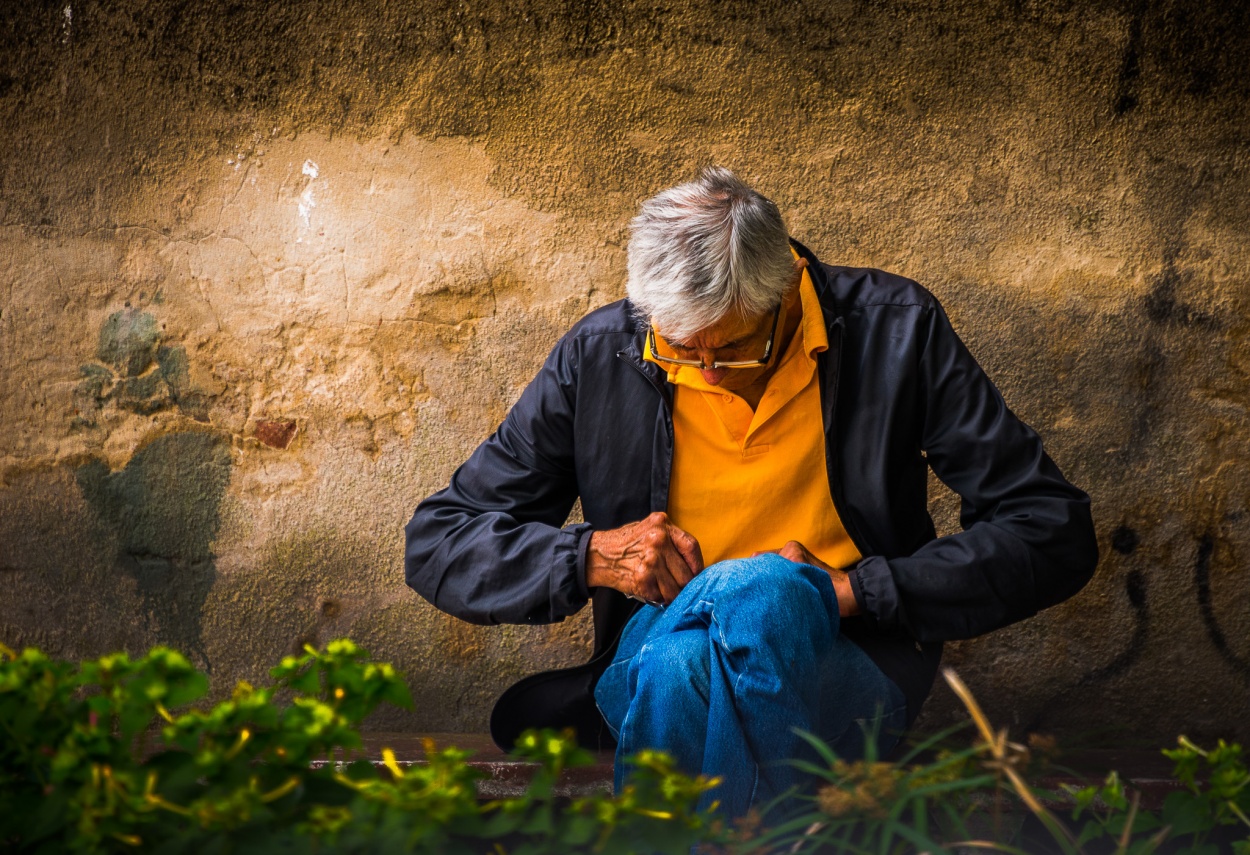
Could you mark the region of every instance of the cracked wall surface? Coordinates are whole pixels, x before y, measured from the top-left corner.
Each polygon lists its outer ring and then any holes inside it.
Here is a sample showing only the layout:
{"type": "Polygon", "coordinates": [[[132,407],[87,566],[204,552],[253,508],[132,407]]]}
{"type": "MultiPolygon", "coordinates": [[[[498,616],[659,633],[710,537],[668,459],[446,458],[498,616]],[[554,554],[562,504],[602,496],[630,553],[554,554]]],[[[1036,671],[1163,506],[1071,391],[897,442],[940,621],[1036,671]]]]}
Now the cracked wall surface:
{"type": "MultiPolygon", "coordinates": [[[[580,661],[590,642],[589,612],[554,627],[475,628],[435,612],[402,585],[402,524],[497,424],[558,336],[585,312],[623,295],[625,227],[641,199],[713,162],[733,168],[780,204],[792,233],[826,260],[903,272],[932,289],[1015,410],[1037,428],[1065,473],[1092,493],[1103,557],[1097,577],[1075,600],[987,638],[950,646],[948,655],[996,719],[1014,729],[1056,731],[1072,743],[1129,738],[1165,745],[1177,734],[1250,738],[1243,717],[1250,700],[1250,293],[1250,143],[1250,11],[1217,2],[799,2],[780,5],[701,0],[667,6],[600,2],[205,2],[6,3],[0,22],[0,641],[75,657],[172,642],[209,669],[220,692],[304,644],[349,634],[408,673],[418,708],[380,717],[375,727],[483,731],[491,700],[513,679],[543,667],[580,661]]],[[[934,483],[934,514],[944,532],[957,528],[957,501],[934,483]]],[[[937,691],[922,723],[936,727],[957,716],[954,700],[937,691]]]]}

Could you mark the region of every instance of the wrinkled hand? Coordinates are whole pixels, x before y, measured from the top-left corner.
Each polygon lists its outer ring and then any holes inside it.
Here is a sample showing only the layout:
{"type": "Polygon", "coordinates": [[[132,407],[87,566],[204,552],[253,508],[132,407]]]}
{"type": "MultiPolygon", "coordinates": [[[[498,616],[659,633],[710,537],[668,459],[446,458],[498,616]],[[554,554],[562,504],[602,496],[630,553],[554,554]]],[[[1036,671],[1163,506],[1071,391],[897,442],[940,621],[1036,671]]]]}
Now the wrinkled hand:
{"type": "Polygon", "coordinates": [[[588,587],[608,587],[653,605],[670,603],[693,577],[705,568],[698,542],[693,536],[670,523],[665,512],[655,512],[643,520],[615,529],[595,532],[591,535],[586,562],[586,580],[588,587]]]}
{"type": "Polygon", "coordinates": [[[811,565],[824,570],[830,575],[839,606],[840,617],[849,617],[861,613],[851,585],[848,573],[824,562],[809,551],[803,544],[793,540],[786,543],[782,548],[754,553],[754,555],[769,553],[777,554],[793,562],[811,565]]]}

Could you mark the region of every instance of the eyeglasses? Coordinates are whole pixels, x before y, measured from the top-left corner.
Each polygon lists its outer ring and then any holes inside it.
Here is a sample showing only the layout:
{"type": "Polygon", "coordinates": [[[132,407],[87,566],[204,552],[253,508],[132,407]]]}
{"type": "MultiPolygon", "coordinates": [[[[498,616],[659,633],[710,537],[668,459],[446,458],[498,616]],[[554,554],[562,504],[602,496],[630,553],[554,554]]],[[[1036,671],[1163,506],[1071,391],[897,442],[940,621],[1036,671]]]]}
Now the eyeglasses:
{"type": "Polygon", "coordinates": [[[705,365],[701,358],[697,360],[678,359],[659,355],[656,346],[656,333],[653,325],[649,330],[647,343],[650,357],[656,361],[665,364],[696,367],[700,370],[727,368],[733,369],[759,367],[767,365],[771,359],[775,336],[782,307],[780,303],[775,311],[769,336],[763,356],[759,360],[739,361],[714,361],[709,365],[705,365]]]}

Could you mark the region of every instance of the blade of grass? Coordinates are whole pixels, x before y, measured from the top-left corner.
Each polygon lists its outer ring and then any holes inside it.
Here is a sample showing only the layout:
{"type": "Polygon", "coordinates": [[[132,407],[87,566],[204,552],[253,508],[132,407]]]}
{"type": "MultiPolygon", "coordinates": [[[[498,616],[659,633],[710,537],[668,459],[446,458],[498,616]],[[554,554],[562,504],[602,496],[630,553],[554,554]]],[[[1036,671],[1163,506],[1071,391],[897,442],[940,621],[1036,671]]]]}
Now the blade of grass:
{"type": "Polygon", "coordinates": [[[928,813],[927,806],[923,799],[914,799],[912,802],[913,826],[917,832],[923,835],[928,835],[928,813]]]}
{"type": "Polygon", "coordinates": [[[828,767],[816,765],[808,761],[791,759],[784,761],[785,765],[832,782],[837,780],[832,769],[828,767]]]}
{"type": "Polygon", "coordinates": [[[1082,851],[1069,830],[1048,810],[1035,798],[1027,785],[1019,775],[1012,767],[1005,765],[1002,769],[1012,784],[1016,792],[1038,819],[1044,825],[1064,851],[1070,855],[1079,855],[1082,851]]]}
{"type": "Polygon", "coordinates": [[[828,744],[823,740],[812,733],[795,728],[793,732],[815,749],[823,761],[831,765],[840,759],[828,744]]]}
{"type": "Polygon", "coordinates": [[[997,742],[993,729],[984,713],[966,685],[953,669],[946,667],[941,670],[945,679],[964,705],[977,728],[980,732],[984,741],[991,746],[996,746],[997,742]]]}
{"type": "Polygon", "coordinates": [[[969,726],[969,722],[963,721],[942,730],[926,738],[912,747],[897,761],[901,766],[913,762],[915,758],[962,730],[964,730],[969,726]]]}
{"type": "Polygon", "coordinates": [[[963,778],[950,781],[937,782],[918,787],[910,791],[912,796],[927,797],[963,790],[972,790],[985,788],[995,781],[995,776],[988,774],[983,774],[972,778],[963,778]]]}
{"type": "Polygon", "coordinates": [[[975,697],[952,668],[943,668],[943,676],[964,705],[998,762],[996,766],[1006,775],[1019,796],[1049,831],[1063,850],[1071,855],[1076,855],[1080,850],[1068,829],[1056,820],[1050,812],[1039,802],[1014,768],[1008,753],[1007,733],[1005,729],[995,733],[975,697]]]}
{"type": "Polygon", "coordinates": [[[965,837],[968,835],[967,820],[967,813],[961,815],[948,801],[943,800],[938,803],[940,808],[944,811],[949,820],[953,826],[954,836],[959,837],[965,837]]]}
{"type": "Polygon", "coordinates": [[[1134,790],[1132,799],[1122,832],[1117,846],[1116,855],[1125,855],[1127,849],[1132,837],[1132,832],[1139,806],[1140,798],[1140,792],[1134,790]]]}
{"type": "Polygon", "coordinates": [[[897,832],[898,836],[905,839],[916,846],[918,850],[935,855],[942,853],[949,853],[950,849],[941,843],[902,824],[897,824],[893,830],[897,832]]]}
{"type": "Polygon", "coordinates": [[[1163,844],[1171,834],[1172,826],[1167,825],[1162,828],[1149,840],[1144,855],[1153,852],[1163,844]]]}
{"type": "Polygon", "coordinates": [[[805,832],[820,823],[826,826],[841,824],[835,820],[816,811],[810,811],[801,815],[772,826],[767,827],[759,836],[753,838],[752,842],[767,840],[784,837],[795,832],[805,832]]]}
{"type": "Polygon", "coordinates": [[[951,845],[960,849],[966,848],[983,849],[1008,853],[1011,855],[1031,855],[1027,851],[1010,845],[981,840],[963,840],[951,845]]]}

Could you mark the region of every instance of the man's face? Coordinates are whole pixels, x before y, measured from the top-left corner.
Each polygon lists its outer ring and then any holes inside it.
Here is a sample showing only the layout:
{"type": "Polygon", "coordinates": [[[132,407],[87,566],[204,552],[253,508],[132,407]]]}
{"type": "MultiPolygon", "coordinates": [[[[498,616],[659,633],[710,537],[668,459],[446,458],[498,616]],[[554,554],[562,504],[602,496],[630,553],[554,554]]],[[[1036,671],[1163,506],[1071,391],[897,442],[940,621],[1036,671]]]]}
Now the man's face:
{"type": "MultiPolygon", "coordinates": [[[[716,322],[679,341],[674,341],[664,337],[662,330],[657,329],[657,344],[662,351],[667,350],[676,358],[686,360],[701,360],[705,366],[717,361],[747,361],[760,359],[764,354],[773,324],[774,313],[770,311],[759,316],[744,318],[733,312],[716,322]]],[[[700,370],[701,377],[710,385],[722,387],[729,391],[745,389],[760,380],[773,366],[769,365],[746,368],[709,368],[700,370]]]]}

